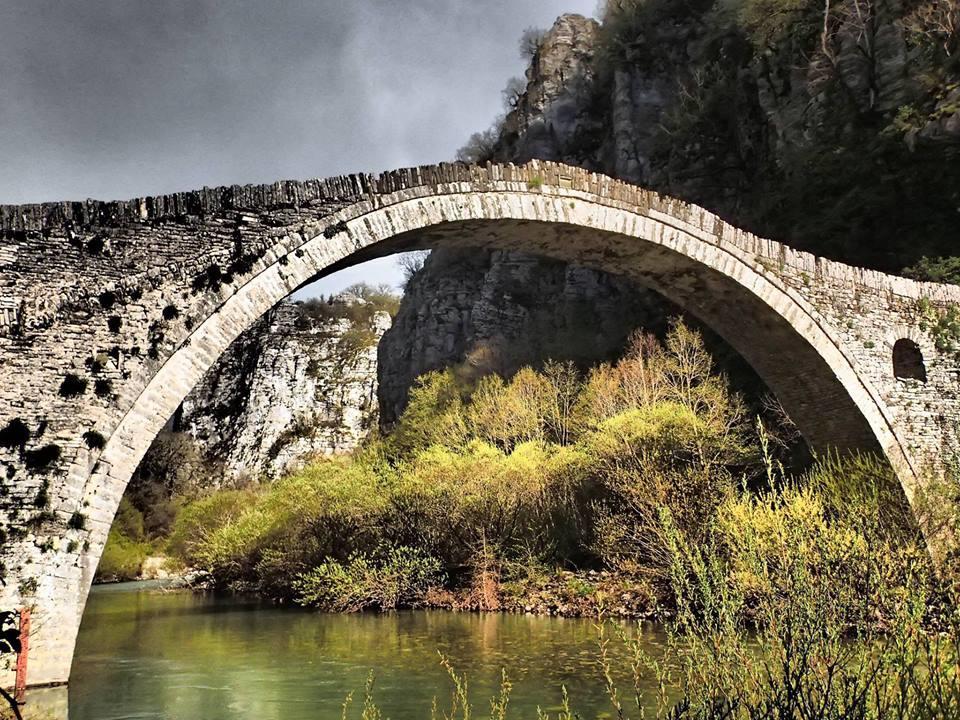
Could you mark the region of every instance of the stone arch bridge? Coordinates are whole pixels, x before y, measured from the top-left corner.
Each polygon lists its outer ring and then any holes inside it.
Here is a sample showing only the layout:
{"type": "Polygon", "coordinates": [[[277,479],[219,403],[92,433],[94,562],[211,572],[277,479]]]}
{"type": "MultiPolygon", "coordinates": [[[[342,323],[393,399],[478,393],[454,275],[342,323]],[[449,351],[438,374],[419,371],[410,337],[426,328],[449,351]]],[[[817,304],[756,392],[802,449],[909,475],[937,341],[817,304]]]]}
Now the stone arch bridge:
{"type": "Polygon", "coordinates": [[[831,262],[743,232],[695,206],[573,167],[535,162],[522,167],[446,165],[320,180],[218,188],[122,202],[60,203],[0,208],[0,514],[6,582],[0,589],[0,609],[32,607],[28,681],[33,686],[67,681],[75,640],[91,580],[125,486],[154,437],[205,371],[242,331],[291,292],[322,275],[370,258],[418,248],[460,246],[520,250],[629,276],[697,316],[744,356],[780,400],[813,448],[880,450],[892,462],[910,499],[928,476],[942,472],[958,413],[958,357],[936,325],[960,304],[960,287],[920,283],[831,262]]]}

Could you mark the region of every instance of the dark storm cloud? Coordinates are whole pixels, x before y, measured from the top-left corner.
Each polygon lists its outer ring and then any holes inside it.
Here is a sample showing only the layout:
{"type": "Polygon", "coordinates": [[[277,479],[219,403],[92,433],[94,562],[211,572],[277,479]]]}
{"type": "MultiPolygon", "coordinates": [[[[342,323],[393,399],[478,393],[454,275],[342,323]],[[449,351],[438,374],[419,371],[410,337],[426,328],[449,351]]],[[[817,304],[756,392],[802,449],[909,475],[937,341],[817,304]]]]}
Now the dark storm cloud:
{"type": "Polygon", "coordinates": [[[561,11],[592,12],[597,0],[273,0],[83,0],[1,0],[0,5],[0,203],[88,197],[116,198],[228,183],[258,182],[387,168],[449,159],[470,133],[485,128],[499,109],[500,91],[508,77],[523,71],[516,40],[527,25],[548,26],[561,11]]]}

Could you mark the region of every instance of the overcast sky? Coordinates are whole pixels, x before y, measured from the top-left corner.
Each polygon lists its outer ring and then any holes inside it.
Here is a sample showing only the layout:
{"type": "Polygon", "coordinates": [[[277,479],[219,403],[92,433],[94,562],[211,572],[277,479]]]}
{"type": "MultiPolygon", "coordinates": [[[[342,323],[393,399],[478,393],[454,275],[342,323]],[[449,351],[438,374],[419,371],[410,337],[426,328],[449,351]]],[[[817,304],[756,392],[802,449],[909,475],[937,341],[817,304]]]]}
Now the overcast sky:
{"type": "MultiPolygon", "coordinates": [[[[501,91],[509,77],[524,72],[517,41],[526,26],[547,27],[563,11],[593,15],[598,0],[82,0],[0,0],[0,204],[88,198],[117,199],[225,184],[266,182],[386,169],[449,160],[472,132],[484,129],[501,110],[501,91]]],[[[355,273],[348,280],[324,284],[326,290],[356,279],[393,282],[397,278],[391,260],[355,273]]]]}

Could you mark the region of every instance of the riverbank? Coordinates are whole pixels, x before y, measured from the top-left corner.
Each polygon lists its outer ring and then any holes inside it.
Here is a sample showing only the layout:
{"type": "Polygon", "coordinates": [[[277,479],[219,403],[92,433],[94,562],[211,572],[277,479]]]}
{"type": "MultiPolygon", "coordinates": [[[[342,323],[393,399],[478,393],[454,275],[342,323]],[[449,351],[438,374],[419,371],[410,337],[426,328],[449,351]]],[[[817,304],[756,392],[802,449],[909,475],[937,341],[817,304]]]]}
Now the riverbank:
{"type": "Polygon", "coordinates": [[[559,570],[549,574],[543,572],[537,577],[500,583],[496,578],[482,578],[474,587],[457,589],[432,588],[424,594],[422,606],[426,608],[459,611],[499,612],[570,618],[596,618],[601,615],[632,620],[654,620],[660,613],[664,604],[650,583],[641,579],[610,572],[593,570],[577,572],[559,570]]]}
{"type": "Polygon", "coordinates": [[[501,612],[409,611],[347,614],[304,612],[240,595],[155,592],[145,583],[98,587],[91,594],[78,645],[70,691],[71,720],[162,712],[171,717],[202,717],[212,720],[240,717],[301,718],[339,716],[348,696],[346,718],[388,716],[403,720],[427,719],[432,702],[452,720],[463,720],[467,703],[479,708],[491,699],[509,700],[509,713],[492,717],[598,718],[617,714],[618,702],[629,718],[635,698],[648,717],[719,717],[747,720],[761,707],[781,718],[804,719],[808,701],[826,709],[815,717],[896,717],[905,720],[951,719],[959,709],[957,614],[946,615],[942,633],[933,635],[920,631],[925,600],[922,583],[906,586],[895,603],[896,620],[885,633],[849,629],[847,613],[857,592],[834,586],[835,579],[797,571],[783,586],[781,595],[765,597],[754,609],[760,622],[749,630],[736,621],[744,598],[722,594],[723,581],[701,566],[680,565],[676,590],[691,595],[668,625],[538,617],[501,612]],[[674,711],[687,706],[698,714],[678,715],[674,711]],[[783,693],[787,680],[796,693],[783,693]],[[692,582],[683,590],[684,575],[692,582]]]}
{"type": "MultiPolygon", "coordinates": [[[[541,568],[522,579],[502,581],[498,573],[481,575],[475,586],[466,588],[430,587],[418,598],[413,599],[407,609],[425,609],[458,612],[497,612],[552,617],[577,618],[597,618],[601,613],[608,617],[636,620],[654,620],[662,608],[663,589],[658,593],[650,581],[643,578],[602,570],[571,571],[558,569],[550,572],[541,568]]],[[[217,590],[216,578],[201,570],[183,567],[175,558],[165,556],[148,556],[139,573],[132,577],[100,577],[94,586],[118,586],[126,584],[148,587],[206,593],[217,590]]],[[[265,599],[253,589],[237,586],[241,595],[254,599],[265,599]]]]}

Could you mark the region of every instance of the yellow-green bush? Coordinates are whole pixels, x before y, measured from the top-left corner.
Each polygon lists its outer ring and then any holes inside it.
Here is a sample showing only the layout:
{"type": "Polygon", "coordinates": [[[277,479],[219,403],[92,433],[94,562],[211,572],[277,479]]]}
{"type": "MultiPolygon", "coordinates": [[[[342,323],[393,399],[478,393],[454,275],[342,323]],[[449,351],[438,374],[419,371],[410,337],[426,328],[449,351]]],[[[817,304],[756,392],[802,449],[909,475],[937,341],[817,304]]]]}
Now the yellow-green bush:
{"type": "Polygon", "coordinates": [[[867,457],[854,457],[842,460],[835,458],[816,464],[806,476],[792,481],[782,481],[776,489],[760,493],[731,496],[718,508],[710,540],[726,566],[729,582],[752,608],[766,606],[787,595],[798,577],[809,578],[837,611],[846,613],[842,621],[852,626],[889,621],[906,585],[917,582],[917,574],[929,575],[929,560],[904,498],[886,465],[867,457]]]}
{"type": "Polygon", "coordinates": [[[97,569],[96,578],[101,581],[133,580],[140,575],[143,563],[150,551],[150,545],[145,539],[142,515],[125,496],[120,504],[97,569]]]}
{"type": "Polygon", "coordinates": [[[929,603],[927,567],[913,563],[897,584],[883,582],[882,557],[870,553],[857,531],[832,518],[817,490],[786,488],[753,502],[734,501],[721,512],[719,535],[728,540],[737,522],[746,528],[747,537],[734,548],[713,542],[697,548],[676,528],[668,512],[661,516],[672,557],[671,576],[676,612],[668,624],[664,658],[648,658],[639,640],[621,634],[631,657],[632,693],[620,695],[609,680],[612,674],[602,637],[600,662],[618,717],[631,717],[625,698],[630,697],[641,717],[743,720],[762,717],[786,720],[858,718],[921,720],[956,717],[960,709],[960,618],[955,602],[941,620],[943,633],[931,632],[925,621],[929,603]],[[852,574],[841,563],[845,559],[875,581],[876,595],[845,582],[852,574]],[[752,577],[773,581],[759,594],[736,577],[745,571],[752,577]],[[884,623],[862,613],[873,608],[878,599],[888,613],[884,623]],[[653,680],[662,690],[656,699],[644,695],[653,680]]]}
{"type": "Polygon", "coordinates": [[[252,491],[225,490],[214,493],[186,505],[178,514],[167,542],[167,549],[172,555],[188,564],[195,564],[197,560],[197,552],[201,550],[207,539],[220,528],[233,520],[256,501],[257,495],[252,491]]]}
{"type": "Polygon", "coordinates": [[[342,612],[353,612],[372,607],[384,610],[395,609],[400,606],[414,604],[421,599],[428,589],[440,581],[441,565],[436,559],[415,548],[393,547],[372,556],[362,552],[352,553],[344,563],[331,559],[300,575],[294,583],[297,601],[302,604],[342,612]]]}
{"type": "Polygon", "coordinates": [[[865,622],[868,607],[889,615],[880,595],[920,558],[916,535],[899,489],[886,466],[868,458],[827,458],[803,478],[788,480],[758,460],[766,456],[765,435],[756,437],[741,403],[714,370],[699,334],[678,322],[663,342],[638,334],[620,363],[598,367],[584,379],[569,365],[548,363],[541,372],[526,368],[510,379],[488,377],[465,384],[453,370],[429,373],[413,389],[409,405],[391,436],[372,440],[352,457],[323,460],[257,491],[222,493],[187,506],[178,519],[170,546],[184,561],[209,571],[217,582],[333,609],[412,603],[429,577],[472,593],[481,574],[486,594],[492,577],[523,576],[520,566],[612,569],[624,572],[666,592],[677,560],[673,531],[692,547],[710,549],[730,591],[742,599],[742,612],[755,615],[757,606],[783,594],[798,571],[847,588],[847,595],[835,595],[839,607],[861,600],[849,622],[865,622]],[[747,479],[767,488],[759,494],[747,489],[747,479]],[[389,575],[392,591],[377,590],[389,575]],[[421,573],[428,559],[438,572],[421,573]]]}
{"type": "Polygon", "coordinates": [[[547,363],[541,372],[526,367],[508,381],[492,375],[466,385],[453,370],[425,374],[412,391],[408,408],[389,437],[373,441],[349,459],[322,460],[257,492],[224,494],[189,505],[179,518],[169,546],[186,561],[209,571],[220,584],[254,588],[273,595],[290,595],[292,576],[311,577],[310,601],[329,605],[318,584],[338,585],[335,596],[347,596],[348,579],[375,570],[382,547],[417,548],[439,561],[451,583],[466,582],[476,567],[532,561],[557,566],[624,567],[626,561],[665,564],[663,546],[655,521],[658,507],[669,506],[685,530],[705,527],[732,484],[730,467],[747,457],[742,409],[718,376],[698,334],[677,323],[663,344],[639,334],[621,363],[600,368],[585,381],[571,364],[547,363]]]}
{"type": "Polygon", "coordinates": [[[518,445],[510,454],[476,439],[459,453],[434,446],[402,468],[403,479],[397,487],[395,503],[399,517],[417,518],[422,529],[417,536],[411,538],[446,560],[451,568],[468,564],[482,546],[490,545],[506,556],[529,555],[555,560],[572,557],[578,552],[578,540],[582,536],[583,504],[577,500],[584,486],[584,457],[578,449],[530,442],[518,445]]]}
{"type": "Polygon", "coordinates": [[[408,404],[401,418],[384,443],[384,453],[394,459],[408,457],[433,445],[442,445],[448,447],[459,447],[466,439],[466,429],[463,414],[463,403],[462,390],[453,371],[448,369],[442,372],[430,372],[420,377],[411,389],[408,404]]]}
{"type": "Polygon", "coordinates": [[[725,466],[716,461],[714,441],[706,424],[690,409],[677,403],[664,402],[621,413],[606,420],[584,440],[592,469],[606,493],[598,508],[594,545],[599,555],[607,564],[626,570],[643,565],[664,566],[669,560],[657,514],[663,508],[670,509],[682,530],[701,537],[719,505],[733,490],[733,479],[725,466]]]}

